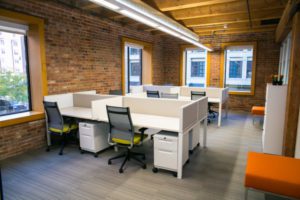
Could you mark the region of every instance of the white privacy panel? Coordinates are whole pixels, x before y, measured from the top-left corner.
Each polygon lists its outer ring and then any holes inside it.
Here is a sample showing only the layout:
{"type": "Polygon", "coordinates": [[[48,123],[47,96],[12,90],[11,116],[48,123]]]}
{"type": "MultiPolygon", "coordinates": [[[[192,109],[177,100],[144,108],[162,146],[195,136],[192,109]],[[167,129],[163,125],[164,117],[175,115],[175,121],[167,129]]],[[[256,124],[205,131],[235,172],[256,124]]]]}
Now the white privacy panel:
{"type": "Polygon", "coordinates": [[[116,97],[115,95],[108,95],[94,94],[76,93],[77,94],[73,94],[73,99],[74,107],[80,107],[91,108],[91,102],[97,100],[106,99],[116,97]]]}
{"type": "Polygon", "coordinates": [[[190,103],[190,101],[179,100],[169,99],[165,99],[145,98],[141,98],[127,97],[128,96],[124,97],[124,104],[122,104],[126,107],[130,107],[130,111],[133,113],[147,114],[151,115],[155,115],[171,117],[180,117],[180,108],[184,105],[186,105],[190,103]]]}
{"type": "Polygon", "coordinates": [[[107,116],[107,112],[106,107],[107,105],[112,106],[123,106],[123,97],[121,96],[115,96],[115,97],[98,100],[92,101],[92,118],[96,120],[103,121],[107,121],[108,117],[107,116]]]}
{"type": "Polygon", "coordinates": [[[44,96],[44,101],[55,102],[57,102],[58,106],[60,109],[68,107],[73,107],[73,93],[65,93],[67,94],[62,94],[52,95],[44,96]]]}
{"type": "Polygon", "coordinates": [[[180,131],[181,129],[183,133],[187,130],[194,126],[195,124],[199,122],[198,118],[198,102],[199,100],[195,101],[193,101],[189,103],[190,104],[184,106],[180,109],[181,113],[180,126],[180,131]]]}

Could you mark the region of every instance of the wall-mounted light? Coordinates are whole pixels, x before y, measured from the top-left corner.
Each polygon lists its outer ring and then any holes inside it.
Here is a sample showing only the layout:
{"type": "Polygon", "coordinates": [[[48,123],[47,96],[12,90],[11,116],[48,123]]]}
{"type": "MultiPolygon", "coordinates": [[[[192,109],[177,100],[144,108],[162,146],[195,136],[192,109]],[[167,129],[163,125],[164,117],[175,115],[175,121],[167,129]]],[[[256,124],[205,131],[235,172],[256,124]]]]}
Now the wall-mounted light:
{"type": "Polygon", "coordinates": [[[140,22],[154,28],[181,39],[196,46],[207,50],[211,51],[213,50],[205,46],[199,42],[199,36],[195,33],[190,30],[172,19],[168,17],[159,11],[146,4],[139,0],[89,0],[91,1],[128,17],[132,19],[140,22]]]}

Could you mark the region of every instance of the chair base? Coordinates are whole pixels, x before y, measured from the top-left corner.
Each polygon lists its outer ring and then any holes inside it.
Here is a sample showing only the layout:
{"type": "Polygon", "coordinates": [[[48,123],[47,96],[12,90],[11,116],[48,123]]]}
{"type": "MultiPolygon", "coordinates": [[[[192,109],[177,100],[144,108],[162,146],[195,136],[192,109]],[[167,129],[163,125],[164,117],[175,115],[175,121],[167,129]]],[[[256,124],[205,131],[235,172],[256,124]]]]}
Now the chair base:
{"type": "MultiPolygon", "coordinates": [[[[77,130],[74,130],[72,131],[69,133],[61,135],[61,140],[60,149],[58,154],[61,155],[63,155],[63,152],[65,147],[68,142],[67,143],[67,138],[72,135],[72,132],[75,133],[77,133],[77,130]]],[[[48,145],[46,149],[47,152],[51,151],[50,150],[50,146],[48,145]]],[[[79,145],[79,141],[78,141],[75,143],[79,145]]]]}
{"type": "Polygon", "coordinates": [[[124,159],[122,164],[119,170],[119,173],[123,173],[124,171],[124,169],[123,169],[127,161],[131,161],[129,160],[132,159],[136,161],[140,164],[141,164],[142,168],[145,169],[146,169],[146,165],[143,161],[138,158],[138,156],[141,156],[144,161],[145,159],[145,154],[141,153],[133,152],[129,150],[131,149],[127,149],[127,151],[121,154],[116,156],[109,159],[108,162],[109,165],[112,164],[112,160],[118,159],[121,158],[125,157],[124,158],[126,159],[124,159]]]}

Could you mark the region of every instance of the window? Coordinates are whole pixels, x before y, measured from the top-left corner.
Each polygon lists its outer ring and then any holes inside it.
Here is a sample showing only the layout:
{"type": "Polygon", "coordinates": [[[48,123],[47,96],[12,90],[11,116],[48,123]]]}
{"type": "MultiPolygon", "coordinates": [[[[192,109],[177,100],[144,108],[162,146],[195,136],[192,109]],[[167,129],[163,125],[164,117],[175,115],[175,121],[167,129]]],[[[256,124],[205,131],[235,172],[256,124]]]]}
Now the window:
{"type": "Polygon", "coordinates": [[[291,33],[289,33],[286,39],[282,42],[280,52],[279,70],[279,74],[282,75],[283,75],[283,84],[287,84],[288,83],[289,69],[291,53],[291,33]]]}
{"type": "Polygon", "coordinates": [[[27,59],[27,42],[25,34],[8,32],[4,31],[0,31],[0,47],[1,51],[0,56],[0,116],[18,113],[27,111],[31,110],[29,84],[28,64],[27,59]]]}
{"type": "Polygon", "coordinates": [[[127,67],[128,71],[127,82],[127,92],[129,92],[131,86],[135,86],[142,85],[142,48],[127,46],[127,67]]]}
{"type": "Polygon", "coordinates": [[[185,85],[195,87],[206,87],[206,81],[207,61],[207,51],[199,49],[188,49],[186,50],[185,51],[185,85]]]}
{"type": "Polygon", "coordinates": [[[254,59],[255,45],[229,45],[225,47],[223,59],[224,57],[224,66],[225,70],[224,77],[224,86],[229,87],[229,91],[232,93],[239,94],[243,93],[244,94],[254,94],[254,78],[253,73],[254,75],[255,67],[253,61],[254,59]]]}

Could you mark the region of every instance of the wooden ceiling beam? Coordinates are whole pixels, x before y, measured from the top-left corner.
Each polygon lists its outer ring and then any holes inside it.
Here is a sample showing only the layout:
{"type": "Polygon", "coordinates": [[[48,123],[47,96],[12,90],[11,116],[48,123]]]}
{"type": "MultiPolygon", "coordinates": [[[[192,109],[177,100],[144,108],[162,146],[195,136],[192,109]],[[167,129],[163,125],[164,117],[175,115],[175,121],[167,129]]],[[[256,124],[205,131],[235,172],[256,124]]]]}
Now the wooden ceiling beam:
{"type": "Polygon", "coordinates": [[[192,8],[197,7],[212,5],[217,4],[234,2],[235,1],[240,1],[238,0],[200,0],[202,1],[196,0],[175,0],[177,1],[172,0],[166,1],[168,0],[154,0],[155,3],[160,10],[164,12],[167,11],[172,11],[176,10],[192,8]]]}
{"type": "MultiPolygon", "coordinates": [[[[183,20],[182,22],[188,27],[193,27],[209,25],[227,24],[239,22],[246,22],[249,20],[248,15],[247,13],[243,13],[241,14],[229,14],[221,16],[213,17],[208,17],[196,19],[183,20]]],[[[254,21],[266,19],[280,18],[282,14],[283,10],[284,9],[279,9],[256,11],[251,13],[252,19],[254,21]]]]}
{"type": "MultiPolygon", "coordinates": [[[[219,4],[207,6],[193,8],[173,11],[169,12],[170,16],[177,20],[195,19],[196,18],[210,17],[233,13],[238,14],[238,13],[247,12],[247,6],[246,1],[237,1],[229,4],[219,4]]],[[[279,8],[284,8],[286,4],[286,0],[282,2],[277,0],[261,0],[259,1],[250,1],[250,10],[252,11],[256,11],[260,9],[269,10],[279,8]]]]}
{"type": "Polygon", "coordinates": [[[226,30],[210,31],[199,33],[198,34],[199,36],[212,35],[216,35],[235,34],[252,33],[267,32],[274,31],[274,33],[276,29],[275,25],[274,27],[262,28],[242,29],[226,30]]]}
{"type": "Polygon", "coordinates": [[[213,28],[200,30],[194,31],[198,34],[210,32],[228,32],[232,31],[247,30],[251,31],[252,30],[269,29],[275,30],[277,26],[278,25],[265,25],[263,26],[253,26],[252,28],[248,27],[232,28],[223,28],[225,27],[213,28]]]}

